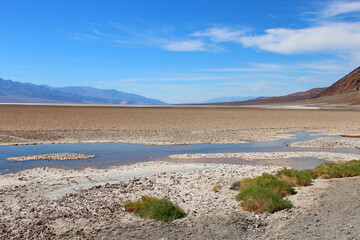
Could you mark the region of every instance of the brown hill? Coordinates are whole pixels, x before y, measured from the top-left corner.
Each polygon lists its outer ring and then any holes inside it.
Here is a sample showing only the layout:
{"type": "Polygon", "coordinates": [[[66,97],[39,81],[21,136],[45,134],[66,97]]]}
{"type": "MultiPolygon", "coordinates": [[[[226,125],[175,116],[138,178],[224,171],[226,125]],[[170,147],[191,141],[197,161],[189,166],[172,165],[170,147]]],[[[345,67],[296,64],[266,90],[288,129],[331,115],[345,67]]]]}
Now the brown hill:
{"type": "Polygon", "coordinates": [[[284,96],[274,97],[261,97],[247,101],[231,102],[216,103],[208,104],[206,105],[220,105],[226,106],[247,105],[257,105],[270,104],[289,103],[304,100],[310,99],[318,95],[326,88],[315,88],[304,92],[299,92],[284,96]]]}
{"type": "Polygon", "coordinates": [[[360,67],[359,67],[354,70],[326,89],[314,98],[328,97],[336,95],[345,94],[360,91],[360,67]]]}

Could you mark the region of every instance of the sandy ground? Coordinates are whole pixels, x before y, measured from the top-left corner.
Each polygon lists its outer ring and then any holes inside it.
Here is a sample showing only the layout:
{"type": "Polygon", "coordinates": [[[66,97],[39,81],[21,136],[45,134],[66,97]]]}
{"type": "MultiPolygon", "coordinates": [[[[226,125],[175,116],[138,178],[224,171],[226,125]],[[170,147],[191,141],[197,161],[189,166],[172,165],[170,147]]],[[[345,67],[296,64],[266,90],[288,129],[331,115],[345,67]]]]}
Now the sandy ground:
{"type": "Polygon", "coordinates": [[[303,131],[314,132],[322,132],[330,134],[352,134],[360,132],[360,111],[342,110],[307,110],[244,108],[190,108],[152,107],[144,108],[77,106],[37,106],[15,105],[0,105],[0,145],[25,144],[83,142],[124,142],[148,144],[177,144],[216,143],[237,143],[247,141],[267,140],[291,137],[280,134],[303,131]]]}

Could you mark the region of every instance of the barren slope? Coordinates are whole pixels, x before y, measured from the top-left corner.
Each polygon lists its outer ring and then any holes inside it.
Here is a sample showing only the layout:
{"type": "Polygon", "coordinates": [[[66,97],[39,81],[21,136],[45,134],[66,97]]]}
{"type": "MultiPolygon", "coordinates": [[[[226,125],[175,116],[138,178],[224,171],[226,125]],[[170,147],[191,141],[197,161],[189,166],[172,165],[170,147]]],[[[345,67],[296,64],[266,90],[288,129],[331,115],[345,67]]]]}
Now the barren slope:
{"type": "Polygon", "coordinates": [[[326,97],[337,95],[350,93],[360,91],[360,67],[359,67],[354,70],[329,87],[327,88],[317,96],[316,95],[317,98],[326,97]]]}

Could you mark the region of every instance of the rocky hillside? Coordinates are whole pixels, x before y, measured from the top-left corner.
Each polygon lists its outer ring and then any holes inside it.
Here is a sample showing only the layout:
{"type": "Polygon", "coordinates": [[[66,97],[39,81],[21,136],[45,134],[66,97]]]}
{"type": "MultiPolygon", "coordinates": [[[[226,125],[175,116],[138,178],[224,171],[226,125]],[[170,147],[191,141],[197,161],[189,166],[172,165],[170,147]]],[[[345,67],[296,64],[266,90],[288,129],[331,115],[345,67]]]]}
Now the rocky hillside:
{"type": "Polygon", "coordinates": [[[315,97],[317,98],[335,96],[335,95],[346,94],[355,92],[360,91],[360,67],[359,67],[354,70],[326,89],[315,97]]]}

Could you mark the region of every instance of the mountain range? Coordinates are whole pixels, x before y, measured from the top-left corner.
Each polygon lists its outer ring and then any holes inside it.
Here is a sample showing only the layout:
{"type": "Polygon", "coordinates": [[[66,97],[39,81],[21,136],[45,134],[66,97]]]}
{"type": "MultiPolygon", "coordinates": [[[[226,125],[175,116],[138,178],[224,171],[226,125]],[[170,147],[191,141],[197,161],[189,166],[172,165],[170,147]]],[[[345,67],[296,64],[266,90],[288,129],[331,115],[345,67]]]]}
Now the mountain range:
{"type": "Polygon", "coordinates": [[[167,104],[159,100],[148,98],[135,94],[127,93],[119,91],[113,89],[105,90],[89,87],[66,87],[56,88],[45,85],[39,85],[28,83],[24,83],[8,80],[0,79],[0,102],[5,103],[66,103],[89,104],[134,104],[157,105],[167,104]]]}
{"type": "MultiPolygon", "coordinates": [[[[22,83],[9,80],[0,79],[0,103],[67,103],[90,104],[128,104],[151,105],[160,105],[167,104],[159,100],[147,98],[136,94],[127,93],[112,89],[104,90],[91,87],[64,87],[56,88],[45,85],[37,85],[29,83],[22,83]]],[[[290,94],[285,96],[273,97],[222,97],[207,100],[199,104],[227,106],[247,105],[282,104],[289,103],[324,104],[337,104],[360,105],[360,66],[339,80],[329,87],[325,88],[315,88],[307,91],[290,94]]]]}

